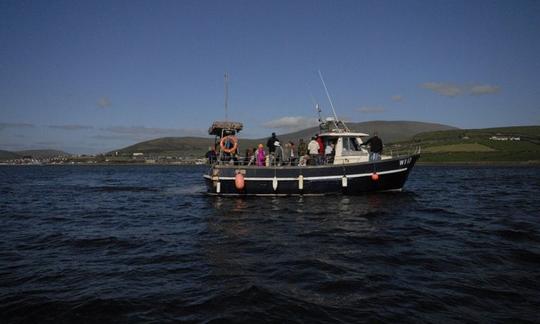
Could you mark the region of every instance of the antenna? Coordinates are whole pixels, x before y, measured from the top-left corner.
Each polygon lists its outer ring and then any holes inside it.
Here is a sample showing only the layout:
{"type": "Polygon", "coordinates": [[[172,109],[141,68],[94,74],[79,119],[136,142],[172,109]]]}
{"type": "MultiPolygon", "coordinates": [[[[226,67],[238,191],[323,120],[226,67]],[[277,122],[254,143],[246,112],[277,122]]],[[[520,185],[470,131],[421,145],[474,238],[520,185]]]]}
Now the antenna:
{"type": "Polygon", "coordinates": [[[318,70],[318,73],[324,87],[326,94],[331,106],[333,113],[334,116],[336,121],[338,120],[337,114],[336,114],[334,106],[328,90],[327,88],[324,80],[320,70],[318,70]]]}
{"type": "Polygon", "coordinates": [[[308,83],[308,88],[310,95],[311,100],[318,114],[318,118],[319,124],[323,122],[322,120],[321,113],[322,111],[319,104],[313,95],[313,94],[311,91],[311,89],[308,83]]]}
{"type": "Polygon", "coordinates": [[[319,123],[322,123],[323,121],[321,115],[322,110],[321,109],[318,103],[315,104],[315,109],[317,110],[319,123]]]}
{"type": "Polygon", "coordinates": [[[347,131],[348,129],[348,128],[343,121],[340,121],[337,116],[333,103],[328,90],[327,88],[321,72],[322,71],[318,70],[318,73],[321,80],[323,84],[326,94],[331,106],[334,117],[334,121],[333,122],[336,128],[339,129],[339,125],[337,124],[341,123],[347,131]]]}
{"type": "Polygon", "coordinates": [[[224,102],[225,110],[225,120],[228,121],[228,81],[229,79],[227,71],[224,75],[224,79],[225,95],[225,104],[224,102]]]}

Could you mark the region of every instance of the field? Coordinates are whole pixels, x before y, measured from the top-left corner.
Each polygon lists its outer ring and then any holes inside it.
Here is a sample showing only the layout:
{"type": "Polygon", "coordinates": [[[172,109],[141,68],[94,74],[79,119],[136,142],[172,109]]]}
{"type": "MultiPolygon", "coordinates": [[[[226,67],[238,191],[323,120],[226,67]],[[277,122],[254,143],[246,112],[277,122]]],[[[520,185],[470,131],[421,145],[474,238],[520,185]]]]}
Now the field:
{"type": "Polygon", "coordinates": [[[475,143],[465,143],[461,144],[453,144],[438,146],[432,146],[428,147],[423,151],[426,153],[431,153],[454,152],[487,152],[496,151],[492,148],[481,144],[475,143]]]}
{"type": "Polygon", "coordinates": [[[540,126],[526,126],[522,127],[513,127],[482,129],[437,131],[418,134],[410,141],[391,144],[387,147],[398,151],[406,147],[420,146],[422,150],[421,162],[509,162],[540,163],[540,126]]]}

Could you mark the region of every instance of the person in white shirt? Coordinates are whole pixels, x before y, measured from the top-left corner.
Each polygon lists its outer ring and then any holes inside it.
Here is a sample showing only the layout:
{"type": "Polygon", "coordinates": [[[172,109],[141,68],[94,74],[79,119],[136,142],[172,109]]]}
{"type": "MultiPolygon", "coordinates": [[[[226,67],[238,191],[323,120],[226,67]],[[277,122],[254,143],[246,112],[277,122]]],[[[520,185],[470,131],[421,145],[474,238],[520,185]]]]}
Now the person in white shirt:
{"type": "Polygon", "coordinates": [[[319,155],[319,149],[320,147],[318,142],[317,142],[315,137],[312,137],[312,138],[308,145],[308,152],[310,156],[310,164],[315,165],[317,164],[319,155]]]}
{"type": "Polygon", "coordinates": [[[333,149],[334,147],[333,143],[328,143],[325,149],[325,155],[329,155],[332,154],[333,149]]]}
{"type": "Polygon", "coordinates": [[[335,147],[334,143],[329,142],[326,147],[325,150],[325,155],[326,163],[333,163],[335,153],[334,149],[335,147]]]}

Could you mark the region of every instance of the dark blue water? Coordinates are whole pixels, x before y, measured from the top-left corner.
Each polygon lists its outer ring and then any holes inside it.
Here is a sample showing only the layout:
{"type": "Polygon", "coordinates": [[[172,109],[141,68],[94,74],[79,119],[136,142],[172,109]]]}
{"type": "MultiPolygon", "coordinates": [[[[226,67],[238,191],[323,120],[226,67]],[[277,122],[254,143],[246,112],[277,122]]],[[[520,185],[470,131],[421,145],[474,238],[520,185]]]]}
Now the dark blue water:
{"type": "Polygon", "coordinates": [[[39,166],[35,167],[0,167],[0,322],[178,322],[378,322],[540,322],[540,167],[416,167],[410,176],[404,192],[353,197],[255,198],[243,199],[210,197],[203,194],[202,167],[152,166],[39,166]]]}

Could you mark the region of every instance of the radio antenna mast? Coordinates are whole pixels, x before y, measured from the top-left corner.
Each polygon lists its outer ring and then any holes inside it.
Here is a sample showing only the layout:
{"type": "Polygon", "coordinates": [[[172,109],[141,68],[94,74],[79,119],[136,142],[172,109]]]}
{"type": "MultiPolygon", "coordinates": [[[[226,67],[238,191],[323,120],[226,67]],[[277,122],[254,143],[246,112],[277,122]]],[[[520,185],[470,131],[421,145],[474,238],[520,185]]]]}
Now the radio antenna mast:
{"type": "Polygon", "coordinates": [[[309,84],[308,83],[308,88],[310,95],[310,97],[314,107],[318,114],[318,120],[320,125],[323,122],[321,114],[322,110],[318,102],[313,95],[313,94],[310,87],[309,88],[309,84]]]}
{"type": "Polygon", "coordinates": [[[332,100],[326,85],[321,72],[322,71],[318,70],[318,73],[325,90],[327,97],[331,106],[334,117],[334,126],[335,124],[336,128],[339,128],[338,123],[341,122],[345,128],[346,129],[348,129],[344,122],[340,121],[337,116],[332,100]]]}
{"type": "Polygon", "coordinates": [[[224,75],[224,79],[225,95],[225,104],[224,102],[225,110],[225,120],[228,121],[228,78],[229,80],[227,71],[224,75]]]}
{"type": "Polygon", "coordinates": [[[328,90],[322,75],[320,70],[318,70],[318,73],[325,90],[326,94],[332,109],[333,114],[335,119],[338,120],[337,114],[336,114],[334,106],[328,90]]]}

